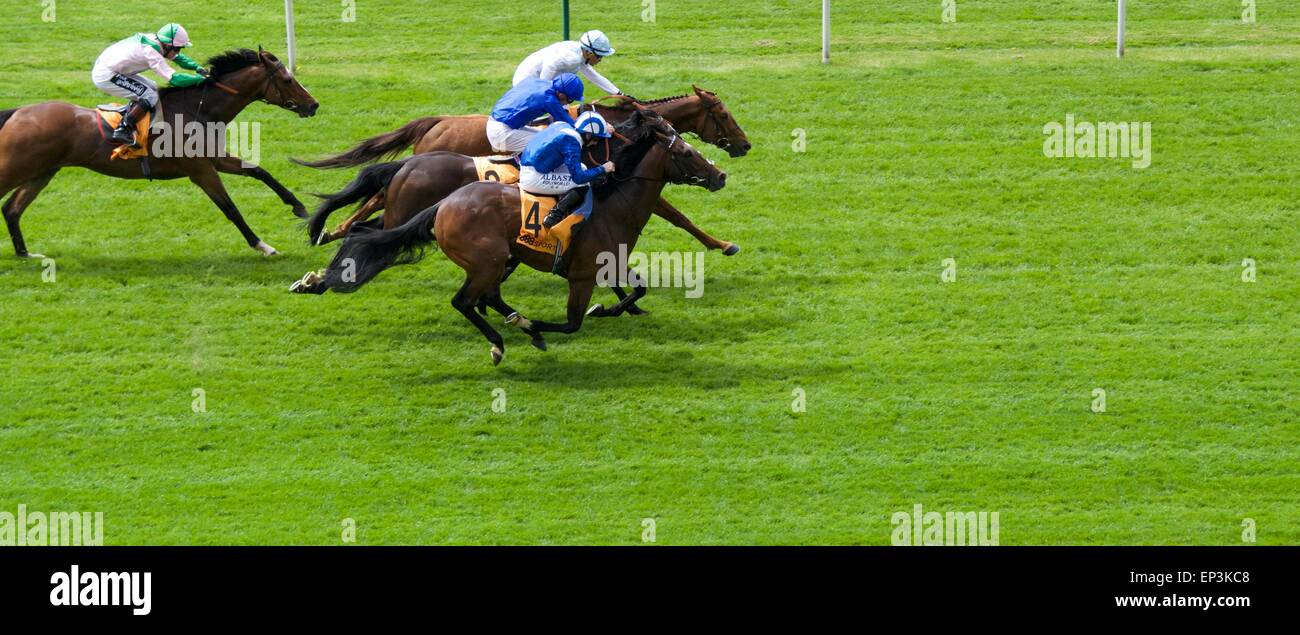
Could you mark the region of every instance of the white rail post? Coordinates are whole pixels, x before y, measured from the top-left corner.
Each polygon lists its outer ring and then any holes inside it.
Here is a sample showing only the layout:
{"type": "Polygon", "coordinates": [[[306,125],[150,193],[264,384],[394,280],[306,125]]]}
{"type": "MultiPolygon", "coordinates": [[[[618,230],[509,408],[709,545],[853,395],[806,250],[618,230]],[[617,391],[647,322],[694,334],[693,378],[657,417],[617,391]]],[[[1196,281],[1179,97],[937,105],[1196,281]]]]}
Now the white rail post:
{"type": "Polygon", "coordinates": [[[823,0],[822,5],[823,12],[822,21],[822,63],[829,63],[830,55],[830,0],[823,0]]]}
{"type": "Polygon", "coordinates": [[[1125,0],[1118,0],[1117,37],[1117,57],[1122,58],[1125,53],[1126,10],[1126,4],[1125,0]]]}
{"type": "Polygon", "coordinates": [[[293,0],[285,0],[285,14],[287,34],[287,46],[288,66],[291,73],[297,73],[296,60],[296,40],[293,5],[293,0]]]}

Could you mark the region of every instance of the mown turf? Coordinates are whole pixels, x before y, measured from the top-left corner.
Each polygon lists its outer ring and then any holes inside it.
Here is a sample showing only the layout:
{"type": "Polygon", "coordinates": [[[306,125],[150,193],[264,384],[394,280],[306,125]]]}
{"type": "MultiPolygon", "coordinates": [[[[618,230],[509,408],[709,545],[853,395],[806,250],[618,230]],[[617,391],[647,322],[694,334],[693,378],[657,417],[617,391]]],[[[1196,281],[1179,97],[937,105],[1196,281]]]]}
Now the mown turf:
{"type": "MultiPolygon", "coordinates": [[[[233,226],[189,183],[126,183],[68,169],[24,217],[29,246],[57,260],[57,283],[43,283],[41,262],[0,259],[0,509],[104,510],[107,544],[340,544],[342,518],[356,519],[359,543],[642,543],[642,518],[655,518],[657,543],[888,543],[896,510],[999,511],[1001,544],[1240,544],[1243,518],[1257,521],[1259,543],[1299,543],[1297,280],[1298,7],[1260,0],[1257,24],[1241,24],[1237,0],[1131,3],[1129,58],[1113,58],[1113,1],[958,0],[958,23],[941,24],[939,1],[836,3],[833,64],[819,64],[819,2],[657,2],[657,23],[642,23],[640,2],[577,0],[574,29],[604,28],[620,52],[601,68],[628,92],[648,98],[687,92],[692,81],[721,94],[756,146],[743,160],[704,147],[733,177],[722,193],[675,187],[668,196],[705,228],[745,247],[737,257],[708,254],[703,298],[657,288],[642,304],[652,315],[591,321],[541,354],[511,331],[503,366],[492,368],[484,339],[448,305],[462,272],[441,256],[384,275],[355,296],[298,297],[287,283],[326,262],[333,250],[307,248],[302,231],[271,191],[250,180],[225,180],[253,227],[285,254],[268,261],[245,247],[233,226]],[[1083,121],[1152,121],[1155,159],[1146,171],[1119,160],[1044,158],[1042,126],[1070,114],[1083,121]],[[940,282],[944,258],[957,260],[957,282],[940,282]],[[1257,283],[1241,282],[1244,258],[1258,262],[1257,283]],[[1091,412],[1094,388],[1107,390],[1107,412],[1091,412]],[[206,390],[207,413],[191,412],[194,388],[206,390]],[[807,152],[792,152],[792,130],[806,131],[807,152]],[[507,412],[491,411],[495,388],[505,389],[507,412]],[[791,412],[796,388],[806,392],[807,412],[791,412]]],[[[524,54],[555,39],[559,11],[540,5],[358,0],[356,23],[341,22],[339,2],[299,3],[300,78],[324,105],[314,120],[255,104],[242,119],[262,123],[263,164],[298,194],[339,189],[352,174],[293,167],[288,157],[316,157],[426,114],[487,111],[524,54]]],[[[282,16],[274,4],[221,0],[165,6],[59,0],[57,23],[43,24],[38,0],[25,0],[1,25],[0,108],[51,99],[98,103],[87,73],[99,50],[117,38],[176,19],[188,25],[201,56],[244,45],[283,53],[282,16]]],[[[560,319],[565,301],[561,279],[523,270],[508,282],[506,297],[532,318],[560,319]]],[[[640,249],[696,251],[690,237],[654,219],[640,249]]]]}

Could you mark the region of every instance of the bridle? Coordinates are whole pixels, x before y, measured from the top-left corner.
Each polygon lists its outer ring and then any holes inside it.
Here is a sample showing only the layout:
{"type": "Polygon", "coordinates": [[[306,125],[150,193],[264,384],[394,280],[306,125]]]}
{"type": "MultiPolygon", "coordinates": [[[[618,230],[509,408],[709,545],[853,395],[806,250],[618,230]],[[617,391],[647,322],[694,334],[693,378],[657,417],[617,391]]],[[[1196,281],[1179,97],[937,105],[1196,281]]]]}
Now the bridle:
{"type": "MultiPolygon", "coordinates": [[[[280,84],[280,78],[282,74],[287,74],[287,70],[285,64],[277,59],[272,68],[274,73],[268,77],[269,84],[275,88],[280,102],[279,106],[287,110],[296,111],[298,105],[296,101],[292,99],[285,99],[284,91],[280,84]]],[[[260,100],[267,104],[274,105],[269,98],[266,97],[266,90],[264,89],[263,94],[260,100]]]]}
{"type": "MultiPolygon", "coordinates": [[[[277,96],[283,104],[279,106],[293,112],[297,107],[297,102],[291,99],[286,100],[283,90],[278,79],[281,73],[286,71],[285,64],[277,60],[275,64],[269,67],[275,72],[267,76],[268,85],[276,87],[277,96]]],[[[210,78],[204,82],[196,114],[202,117],[202,109],[206,96],[207,88],[211,85],[233,96],[246,97],[240,91],[217,80],[210,78]]],[[[262,88],[258,97],[250,97],[256,101],[260,101],[272,105],[276,105],[266,96],[267,88],[262,88]]],[[[268,66],[263,59],[263,66],[268,66]]]]}
{"type": "Polygon", "coordinates": [[[727,135],[720,114],[714,110],[724,107],[721,100],[715,100],[705,108],[705,115],[714,125],[719,137],[713,144],[725,151],[729,151],[733,144],[727,135]]]}
{"type": "MultiPolygon", "coordinates": [[[[693,185],[708,185],[709,178],[692,175],[682,164],[683,159],[673,152],[673,148],[679,141],[685,143],[676,131],[662,143],[668,156],[671,165],[687,179],[680,184],[693,185]]],[[[620,178],[616,172],[610,178],[616,182],[625,182],[633,180],[644,180],[656,182],[674,182],[669,179],[637,176],[635,174],[620,178]]],[[[658,131],[654,131],[655,136],[661,139],[665,136],[658,131]]],[[[606,147],[608,153],[608,140],[606,140],[606,147]]]]}

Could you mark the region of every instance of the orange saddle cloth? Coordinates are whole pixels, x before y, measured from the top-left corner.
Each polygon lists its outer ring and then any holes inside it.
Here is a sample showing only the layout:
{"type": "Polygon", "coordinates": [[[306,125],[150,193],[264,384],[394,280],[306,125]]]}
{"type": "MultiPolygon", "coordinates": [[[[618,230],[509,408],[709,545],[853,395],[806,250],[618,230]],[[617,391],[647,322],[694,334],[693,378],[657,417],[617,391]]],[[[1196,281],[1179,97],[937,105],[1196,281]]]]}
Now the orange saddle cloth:
{"type": "Polygon", "coordinates": [[[558,202],[558,197],[531,194],[520,189],[521,209],[521,230],[516,242],[520,245],[539,252],[561,258],[568,249],[572,239],[574,226],[583,221],[583,216],[576,214],[571,214],[549,230],[542,226],[542,221],[558,202]]]}
{"type": "Polygon", "coordinates": [[[480,181],[489,180],[496,181],[508,185],[518,184],[519,180],[520,169],[510,157],[502,157],[488,156],[474,158],[475,165],[480,181]]]}
{"type": "MultiPolygon", "coordinates": [[[[149,131],[151,124],[151,113],[147,113],[136,123],[136,135],[137,145],[133,146],[121,145],[114,147],[110,158],[123,160],[141,158],[148,156],[149,131]]],[[[120,123],[123,117],[121,112],[101,106],[97,110],[101,118],[101,136],[107,139],[120,123]]],[[[121,108],[116,104],[110,104],[109,108],[121,108]]]]}

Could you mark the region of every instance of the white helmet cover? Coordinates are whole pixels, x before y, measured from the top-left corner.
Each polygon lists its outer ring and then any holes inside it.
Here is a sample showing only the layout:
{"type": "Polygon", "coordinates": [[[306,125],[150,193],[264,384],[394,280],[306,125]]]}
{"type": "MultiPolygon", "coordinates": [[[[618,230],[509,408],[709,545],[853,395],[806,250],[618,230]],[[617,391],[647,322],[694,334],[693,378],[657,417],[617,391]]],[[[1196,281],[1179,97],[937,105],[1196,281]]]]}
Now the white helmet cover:
{"type": "Polygon", "coordinates": [[[601,138],[611,138],[607,121],[599,114],[593,111],[589,111],[581,114],[576,121],[575,129],[581,133],[588,134],[601,138]]]}
{"type": "Polygon", "coordinates": [[[607,57],[612,55],[616,52],[612,47],[609,40],[604,33],[598,30],[594,30],[586,32],[582,35],[579,41],[583,48],[601,57],[607,57]]]}

